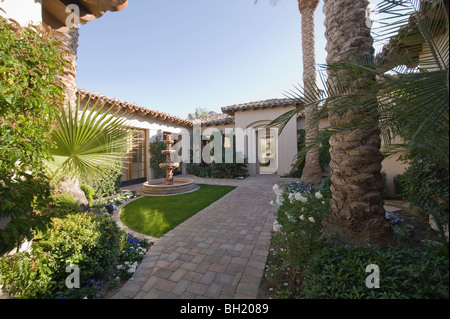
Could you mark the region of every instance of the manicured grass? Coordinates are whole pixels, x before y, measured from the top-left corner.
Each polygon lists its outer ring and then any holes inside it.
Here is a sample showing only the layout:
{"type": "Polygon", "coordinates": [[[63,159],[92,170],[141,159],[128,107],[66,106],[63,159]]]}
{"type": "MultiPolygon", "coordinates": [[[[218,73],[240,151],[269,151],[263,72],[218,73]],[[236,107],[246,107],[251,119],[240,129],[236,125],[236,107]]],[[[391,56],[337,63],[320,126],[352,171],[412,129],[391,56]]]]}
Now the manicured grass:
{"type": "Polygon", "coordinates": [[[146,196],[138,199],[126,205],[121,212],[121,220],[124,225],[137,232],[158,238],[198,212],[211,204],[235,188],[235,186],[225,186],[197,184],[201,187],[199,190],[191,193],[169,196],[146,196]]]}

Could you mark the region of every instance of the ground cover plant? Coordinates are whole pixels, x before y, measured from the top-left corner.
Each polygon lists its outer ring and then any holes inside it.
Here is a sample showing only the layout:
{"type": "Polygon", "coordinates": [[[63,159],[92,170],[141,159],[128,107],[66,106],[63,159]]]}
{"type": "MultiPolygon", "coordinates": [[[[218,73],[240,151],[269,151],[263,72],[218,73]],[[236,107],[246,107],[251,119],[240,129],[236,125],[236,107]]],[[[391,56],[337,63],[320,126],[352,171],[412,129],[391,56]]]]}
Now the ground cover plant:
{"type": "Polygon", "coordinates": [[[34,231],[30,249],[26,251],[5,256],[0,259],[0,285],[3,285],[3,289],[11,298],[22,299],[38,298],[87,299],[98,298],[131,277],[149,247],[149,240],[139,239],[119,228],[110,214],[96,211],[82,213],[69,194],[62,194],[57,198],[52,214],[51,222],[45,230],[34,231]],[[76,265],[79,270],[79,287],[67,287],[67,281],[68,274],[67,266],[76,265]]]}
{"type": "Polygon", "coordinates": [[[435,236],[431,238],[430,234],[422,234],[423,241],[413,241],[410,225],[395,213],[387,212],[385,217],[390,223],[396,238],[397,245],[384,248],[374,245],[339,245],[332,237],[323,235],[321,223],[329,211],[329,178],[325,178],[321,185],[309,187],[295,183],[278,186],[274,185],[276,199],[273,203],[277,209],[277,217],[271,239],[271,246],[262,286],[261,297],[279,298],[328,299],[392,299],[427,298],[440,299],[449,297],[449,261],[442,244],[438,242],[439,235],[431,230],[435,236]],[[365,267],[372,264],[379,265],[380,273],[380,288],[370,290],[366,285],[366,279],[369,275],[365,267]]]}
{"type": "Polygon", "coordinates": [[[234,189],[234,186],[229,186],[209,185],[199,184],[200,189],[194,192],[185,194],[175,195],[169,197],[151,196],[146,196],[129,203],[122,209],[120,219],[128,227],[133,230],[143,234],[158,238],[204,208],[208,206],[234,189]]]}

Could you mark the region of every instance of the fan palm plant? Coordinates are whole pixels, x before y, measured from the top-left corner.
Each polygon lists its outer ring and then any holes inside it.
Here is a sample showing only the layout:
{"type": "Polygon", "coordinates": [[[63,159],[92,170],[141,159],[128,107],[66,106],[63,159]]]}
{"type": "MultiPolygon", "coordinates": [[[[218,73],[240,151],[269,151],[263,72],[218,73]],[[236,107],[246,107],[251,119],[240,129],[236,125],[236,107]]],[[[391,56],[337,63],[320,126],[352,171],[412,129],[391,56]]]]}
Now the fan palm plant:
{"type": "Polygon", "coordinates": [[[128,143],[129,130],[125,126],[126,118],[118,116],[118,111],[112,113],[110,108],[104,111],[104,104],[98,107],[96,102],[91,108],[88,101],[81,111],[79,100],[74,110],[69,104],[67,109],[62,109],[57,119],[57,124],[52,133],[52,137],[56,147],[50,151],[54,161],[49,164],[53,171],[54,179],[63,176],[73,181],[81,180],[94,180],[100,178],[116,165],[125,154],[128,143]]]}
{"type": "MultiPolygon", "coordinates": [[[[417,151],[438,154],[441,161],[448,170],[448,95],[449,91],[448,76],[449,49],[448,38],[449,21],[444,1],[408,0],[385,0],[378,6],[378,12],[383,18],[376,33],[379,40],[390,40],[381,53],[375,56],[369,53],[371,44],[367,41],[366,54],[359,53],[358,58],[343,59],[344,54],[333,49],[334,44],[346,53],[361,51],[356,44],[361,43],[362,39],[338,39],[336,30],[326,29],[329,37],[327,64],[321,77],[325,89],[324,96],[317,99],[306,93],[306,89],[297,86],[286,94],[294,100],[302,100],[305,106],[322,102],[322,108],[316,115],[316,121],[326,115],[330,120],[330,128],[321,131],[316,143],[325,138],[332,136],[330,153],[332,158],[333,202],[331,214],[335,216],[336,224],[344,224],[353,219],[357,201],[369,207],[381,206],[382,198],[374,194],[378,192],[371,185],[377,184],[375,176],[380,166],[378,160],[368,163],[370,158],[378,158],[376,136],[363,133],[371,131],[382,136],[385,146],[385,153],[389,155],[413,155],[417,151]],[[352,159],[363,158],[369,171],[365,170],[353,171],[348,168],[353,164],[352,159]],[[374,201],[361,197],[357,199],[352,197],[359,189],[364,189],[364,193],[375,196],[374,201]],[[341,149],[355,144],[360,142],[361,148],[351,148],[345,152],[341,149]],[[399,136],[403,142],[397,143],[399,136]],[[348,176],[342,176],[344,170],[348,176]]],[[[327,17],[346,16],[340,11],[351,10],[336,1],[324,5],[327,17]]],[[[281,126],[297,113],[293,111],[279,117],[272,124],[281,126]]],[[[364,224],[364,215],[353,220],[354,230],[364,224]]],[[[333,230],[338,232],[349,233],[345,226],[339,230],[337,225],[333,230]]],[[[347,25],[342,21],[333,26],[347,25]]],[[[373,224],[368,226],[374,230],[373,224]]]]}

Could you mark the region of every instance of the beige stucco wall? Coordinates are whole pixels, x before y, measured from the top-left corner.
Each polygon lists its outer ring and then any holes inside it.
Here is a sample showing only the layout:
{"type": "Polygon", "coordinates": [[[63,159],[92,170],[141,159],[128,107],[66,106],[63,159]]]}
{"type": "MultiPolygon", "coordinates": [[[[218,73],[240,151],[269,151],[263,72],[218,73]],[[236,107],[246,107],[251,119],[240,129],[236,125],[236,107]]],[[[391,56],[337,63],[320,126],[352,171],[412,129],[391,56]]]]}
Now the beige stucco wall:
{"type": "MultiPolygon", "coordinates": [[[[382,172],[386,173],[387,186],[389,191],[389,196],[395,196],[394,188],[393,179],[396,175],[401,174],[405,171],[408,165],[403,162],[399,160],[398,156],[393,156],[391,157],[386,157],[382,162],[382,172]]],[[[328,127],[329,123],[328,118],[322,118],[319,123],[319,128],[322,129],[328,127]]],[[[305,129],[305,118],[299,118],[297,123],[298,129],[305,129]]],[[[391,143],[401,143],[401,140],[395,140],[391,143]]]]}
{"type": "Polygon", "coordinates": [[[0,15],[1,15],[7,18],[12,18],[23,26],[30,24],[38,24],[42,22],[42,0],[4,0],[4,2],[0,2],[0,7],[7,12],[5,13],[0,10],[0,15]]]}
{"type": "MultiPolygon", "coordinates": [[[[297,151],[297,122],[294,116],[287,124],[278,138],[277,149],[277,162],[278,166],[277,173],[279,175],[284,175],[289,173],[292,167],[293,161],[297,151]]],[[[294,108],[294,106],[289,106],[287,107],[282,107],[262,109],[241,111],[235,112],[235,127],[243,130],[250,129],[264,128],[268,124],[277,117],[294,108]]],[[[253,158],[255,158],[257,147],[255,143],[256,139],[249,137],[244,150],[236,150],[239,151],[243,151],[246,157],[252,158],[251,152],[253,152],[253,158]]],[[[249,164],[249,171],[252,175],[258,173],[258,166],[255,162],[254,164],[249,164]]]]}

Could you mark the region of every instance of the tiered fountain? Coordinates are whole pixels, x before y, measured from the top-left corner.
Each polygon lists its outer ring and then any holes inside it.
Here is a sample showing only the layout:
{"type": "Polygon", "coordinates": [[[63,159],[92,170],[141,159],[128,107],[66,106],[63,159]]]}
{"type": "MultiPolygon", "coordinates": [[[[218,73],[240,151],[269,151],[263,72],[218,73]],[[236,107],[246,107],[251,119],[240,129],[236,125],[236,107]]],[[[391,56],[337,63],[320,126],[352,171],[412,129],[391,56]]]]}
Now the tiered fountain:
{"type": "Polygon", "coordinates": [[[162,154],[166,156],[166,160],[164,163],[160,163],[159,166],[166,171],[166,178],[157,180],[148,181],[143,184],[143,192],[146,193],[156,195],[170,195],[186,193],[198,190],[199,186],[195,184],[193,180],[188,178],[180,178],[174,179],[173,174],[173,170],[179,167],[179,163],[175,163],[171,161],[172,146],[174,142],[168,134],[164,142],[166,145],[166,150],[161,151],[162,154]]]}

